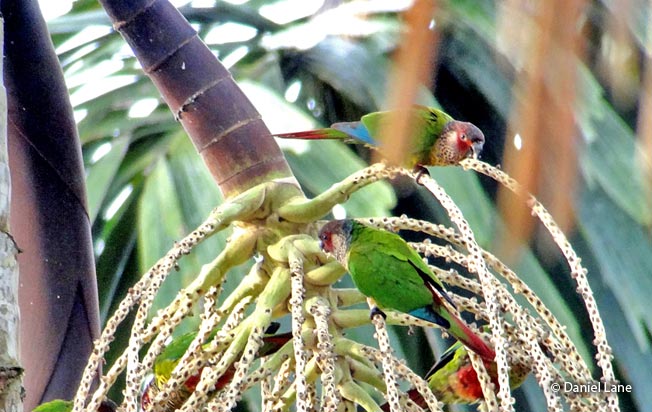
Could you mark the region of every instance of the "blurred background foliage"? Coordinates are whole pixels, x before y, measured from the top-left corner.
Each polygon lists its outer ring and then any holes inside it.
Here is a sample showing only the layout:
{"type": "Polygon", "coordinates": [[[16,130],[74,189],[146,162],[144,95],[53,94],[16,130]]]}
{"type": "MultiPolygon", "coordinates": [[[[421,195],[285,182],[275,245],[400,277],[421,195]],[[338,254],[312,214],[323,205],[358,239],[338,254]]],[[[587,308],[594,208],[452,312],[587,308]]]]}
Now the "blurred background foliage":
{"type": "MultiPolygon", "coordinates": [[[[634,387],[632,393],[621,395],[623,411],[647,410],[652,403],[652,312],[646,308],[652,293],[652,221],[650,163],[652,148],[652,40],[650,3],[643,0],[570,2],[442,0],[432,24],[439,40],[431,90],[423,90],[421,103],[440,106],[458,119],[474,122],[487,135],[483,161],[509,166],[502,153],[530,149],[541,157],[537,167],[528,166],[518,180],[543,182],[530,187],[546,200],[563,198],[569,207],[553,209],[585,264],[614,352],[618,378],[634,387]],[[528,48],[527,37],[541,28],[539,16],[547,13],[565,25],[563,7],[577,7],[579,11],[567,30],[578,34],[581,46],[565,55],[572,66],[572,89],[552,97],[570,105],[571,122],[564,122],[545,101],[521,88],[524,73],[540,73],[536,83],[545,90],[554,74],[556,62],[545,53],[565,46],[560,42],[546,48],[528,48]],[[526,107],[550,125],[542,134],[519,123],[519,108],[526,107]],[[570,160],[565,163],[554,154],[559,147],[570,147],[570,160]],[[569,176],[556,173],[564,167],[572,172],[569,176]]],[[[47,22],[64,70],[83,145],[103,323],[135,280],[181,237],[199,224],[222,198],[198,155],[119,35],[113,31],[103,10],[94,0],[79,0],[64,14],[47,22]]],[[[176,4],[252,100],[273,132],[301,130],[357,118],[384,106],[392,54],[401,39],[401,12],[411,3],[401,0],[351,1],[323,0],[242,0],[227,2],[208,0],[176,4]]],[[[517,252],[503,255],[565,325],[587,360],[592,356],[592,332],[563,258],[540,228],[535,226],[517,252]]],[[[308,196],[313,196],[368,163],[369,152],[335,142],[279,141],[295,174],[308,196]]],[[[498,253],[508,230],[498,212],[496,183],[456,168],[438,168],[430,171],[460,205],[482,246],[498,253]]],[[[431,198],[406,181],[371,185],[342,206],[348,216],[405,215],[448,224],[447,216],[431,198]]],[[[424,373],[442,348],[434,333],[421,331],[409,336],[400,328],[393,334],[397,352],[419,373],[424,373]]],[[[222,233],[200,246],[198,252],[184,259],[178,274],[169,278],[157,299],[160,306],[170,300],[223,246],[228,233],[222,233]]],[[[518,410],[543,411],[545,403],[533,378],[516,393],[518,410]]],[[[225,291],[231,291],[248,267],[229,273],[225,291]]],[[[349,333],[362,341],[372,341],[368,329],[349,333]]],[[[240,407],[255,409],[259,403],[252,399],[240,407]]]]}

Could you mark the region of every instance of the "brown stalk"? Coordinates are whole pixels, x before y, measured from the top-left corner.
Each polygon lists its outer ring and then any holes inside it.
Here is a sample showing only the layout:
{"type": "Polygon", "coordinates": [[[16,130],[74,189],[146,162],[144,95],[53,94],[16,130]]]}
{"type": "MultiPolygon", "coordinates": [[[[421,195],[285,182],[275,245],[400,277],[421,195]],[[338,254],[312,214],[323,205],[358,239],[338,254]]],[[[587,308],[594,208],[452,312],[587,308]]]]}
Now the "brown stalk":
{"type": "Polygon", "coordinates": [[[147,75],[151,78],[172,111],[184,127],[224,195],[230,197],[240,193],[260,183],[279,178],[293,178],[292,173],[283,155],[257,111],[239,88],[226,68],[219,62],[182,15],[166,0],[138,0],[134,1],[100,0],[114,25],[131,47],[147,75]]]}
{"type": "MultiPolygon", "coordinates": [[[[582,56],[583,40],[577,26],[585,4],[583,0],[564,1],[558,0],[552,3],[540,2],[531,17],[525,16],[526,3],[518,1],[509,2],[506,6],[518,9],[506,11],[510,16],[523,15],[525,21],[531,18],[530,37],[521,46],[530,53],[525,54],[525,63],[515,88],[516,104],[505,141],[504,166],[505,170],[527,189],[550,204],[553,214],[564,230],[568,230],[573,223],[572,202],[576,173],[576,159],[575,152],[576,126],[573,112],[576,93],[577,67],[576,63],[582,56]],[[516,133],[523,137],[523,148],[519,150],[511,143],[516,133]]],[[[534,227],[534,221],[529,215],[528,209],[502,188],[498,197],[498,206],[509,230],[513,235],[503,237],[503,253],[511,253],[518,244],[529,237],[534,227]]],[[[517,23],[510,19],[502,19],[503,24],[523,24],[523,20],[517,23]]]]}
{"type": "Polygon", "coordinates": [[[617,4],[610,7],[605,31],[602,35],[599,67],[601,73],[605,76],[606,84],[612,95],[616,105],[622,107],[630,107],[635,104],[639,86],[637,73],[638,59],[638,54],[635,50],[635,46],[627,25],[627,19],[634,9],[631,0],[620,0],[617,4]]]}
{"type": "Polygon", "coordinates": [[[646,201],[645,210],[652,211],[652,114],[652,75],[652,56],[648,55],[645,60],[644,76],[641,91],[639,112],[637,130],[640,148],[639,152],[639,158],[634,160],[639,163],[642,176],[643,186],[646,196],[646,201]]]}
{"type": "MultiPolygon", "coordinates": [[[[421,86],[429,87],[432,76],[431,72],[435,58],[436,45],[438,40],[436,32],[428,27],[435,15],[436,1],[432,0],[417,0],[404,14],[406,30],[402,37],[390,78],[388,93],[389,109],[407,108],[414,104],[421,86]]],[[[387,123],[381,130],[380,141],[389,143],[385,146],[392,149],[386,151],[382,156],[391,165],[402,165],[407,155],[410,134],[406,133],[417,125],[412,124],[414,119],[400,112],[395,116],[390,117],[387,123]]]]}

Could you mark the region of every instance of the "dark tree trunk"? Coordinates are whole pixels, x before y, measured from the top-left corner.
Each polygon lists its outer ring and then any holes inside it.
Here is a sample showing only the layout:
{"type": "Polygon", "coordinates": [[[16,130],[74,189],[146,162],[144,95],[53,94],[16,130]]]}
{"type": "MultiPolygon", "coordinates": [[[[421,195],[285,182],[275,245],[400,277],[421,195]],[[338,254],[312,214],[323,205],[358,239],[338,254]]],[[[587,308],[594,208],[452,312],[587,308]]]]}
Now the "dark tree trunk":
{"type": "Polygon", "coordinates": [[[12,182],[11,229],[22,252],[19,256],[21,327],[21,359],[25,372],[26,401],[25,410],[29,411],[40,402],[54,398],[72,399],[94,340],[99,334],[98,301],[81,152],[68,94],[60,66],[36,0],[2,1],[1,12],[5,19],[5,69],[4,78],[8,93],[9,135],[9,153],[12,182]]]}

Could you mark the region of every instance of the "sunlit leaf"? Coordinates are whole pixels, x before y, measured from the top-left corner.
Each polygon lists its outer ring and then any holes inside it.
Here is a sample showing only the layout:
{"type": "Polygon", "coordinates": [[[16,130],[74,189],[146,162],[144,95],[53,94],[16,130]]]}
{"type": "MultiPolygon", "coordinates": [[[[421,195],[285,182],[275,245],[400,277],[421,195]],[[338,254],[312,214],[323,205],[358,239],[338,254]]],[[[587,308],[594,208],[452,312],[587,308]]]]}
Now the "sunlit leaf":
{"type": "Polygon", "coordinates": [[[110,143],[106,142],[104,147],[109,151],[106,155],[87,168],[87,177],[86,181],[88,189],[87,192],[89,213],[91,222],[93,223],[99,211],[111,183],[117,171],[129,145],[129,141],[126,137],[119,139],[113,139],[110,143]]]}

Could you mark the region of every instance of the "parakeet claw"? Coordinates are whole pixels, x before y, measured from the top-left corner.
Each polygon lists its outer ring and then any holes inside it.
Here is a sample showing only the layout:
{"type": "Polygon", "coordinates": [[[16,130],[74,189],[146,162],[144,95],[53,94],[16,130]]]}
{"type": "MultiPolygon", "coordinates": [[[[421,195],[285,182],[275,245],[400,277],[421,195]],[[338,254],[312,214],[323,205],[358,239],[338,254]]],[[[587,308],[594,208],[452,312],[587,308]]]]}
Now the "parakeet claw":
{"type": "Polygon", "coordinates": [[[370,310],[370,319],[373,320],[373,318],[377,315],[378,315],[382,316],[385,321],[387,319],[387,315],[380,309],[376,306],[373,306],[370,310]]]}
{"type": "Polygon", "coordinates": [[[421,185],[420,181],[421,177],[425,175],[430,176],[430,174],[426,167],[425,167],[421,165],[416,165],[412,171],[416,172],[415,179],[416,183],[421,185]]]}

